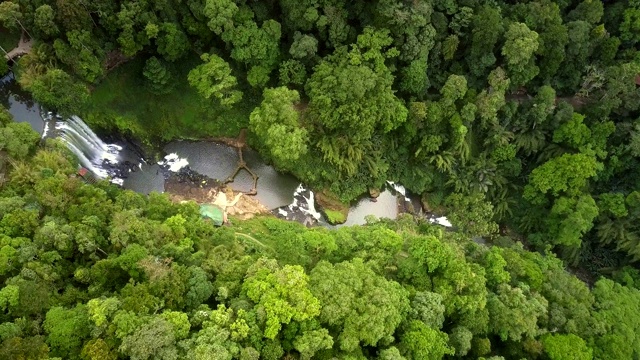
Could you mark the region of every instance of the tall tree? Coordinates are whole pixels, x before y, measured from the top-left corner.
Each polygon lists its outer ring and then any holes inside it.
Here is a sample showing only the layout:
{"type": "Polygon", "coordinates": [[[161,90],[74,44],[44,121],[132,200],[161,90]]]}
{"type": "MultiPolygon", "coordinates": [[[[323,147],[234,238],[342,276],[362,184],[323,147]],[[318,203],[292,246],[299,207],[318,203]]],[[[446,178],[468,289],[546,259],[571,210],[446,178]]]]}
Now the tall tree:
{"type": "Polygon", "coordinates": [[[402,318],[409,308],[409,302],[406,291],[396,282],[387,280],[379,275],[375,274],[360,258],[334,265],[324,261],[319,262],[311,272],[310,281],[310,288],[322,305],[320,320],[328,326],[337,330],[337,340],[341,349],[347,351],[355,351],[360,344],[374,346],[381,340],[389,337],[394,333],[402,318]]]}
{"type": "Polygon", "coordinates": [[[320,312],[320,304],[317,298],[313,296],[308,286],[308,278],[302,267],[285,265],[281,270],[275,260],[262,258],[248,269],[246,281],[243,285],[243,289],[248,297],[255,303],[258,311],[266,313],[264,336],[273,340],[278,334],[283,324],[287,324],[293,320],[299,322],[315,318],[320,312]]]}
{"type": "Polygon", "coordinates": [[[385,49],[393,42],[386,31],[376,31],[367,27],[363,34],[358,37],[358,44],[351,49],[340,48],[332,55],[322,61],[315,69],[305,88],[310,98],[309,109],[310,118],[316,128],[313,135],[318,135],[318,145],[323,154],[325,160],[336,166],[346,176],[353,176],[361,162],[374,134],[384,134],[396,128],[406,120],[407,110],[391,89],[393,77],[385,64],[385,59],[395,56],[397,52],[394,48],[385,49]]]}
{"type": "Polygon", "coordinates": [[[268,150],[276,165],[283,169],[292,169],[297,160],[307,153],[308,136],[307,130],[301,127],[299,119],[300,115],[296,107],[300,99],[298,92],[284,87],[270,89],[264,89],[263,100],[260,106],[253,111],[250,116],[250,127],[268,150]]]}
{"type": "Polygon", "coordinates": [[[231,69],[227,62],[220,57],[214,54],[204,54],[200,57],[204,63],[191,70],[188,75],[188,80],[191,86],[195,87],[202,97],[208,100],[217,99],[222,106],[229,107],[238,102],[242,99],[242,92],[236,90],[237,82],[236,78],[231,73],[231,69]]]}
{"type": "Polygon", "coordinates": [[[512,87],[521,86],[527,83],[539,73],[539,69],[535,64],[535,59],[534,54],[538,48],[538,34],[528,28],[526,24],[520,23],[512,23],[505,34],[506,40],[502,49],[502,53],[506,59],[509,76],[512,87]]]}
{"type": "Polygon", "coordinates": [[[485,73],[486,69],[492,68],[496,61],[494,52],[494,48],[499,38],[504,31],[503,19],[499,8],[497,8],[485,5],[473,16],[470,55],[467,59],[470,71],[476,76],[481,76],[485,73]]]}

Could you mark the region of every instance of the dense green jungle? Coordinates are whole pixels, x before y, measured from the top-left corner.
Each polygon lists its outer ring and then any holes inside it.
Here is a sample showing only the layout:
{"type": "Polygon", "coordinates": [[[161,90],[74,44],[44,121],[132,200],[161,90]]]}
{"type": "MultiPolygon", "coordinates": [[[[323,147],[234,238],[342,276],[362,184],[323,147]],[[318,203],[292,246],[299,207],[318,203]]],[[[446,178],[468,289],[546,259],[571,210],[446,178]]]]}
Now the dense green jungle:
{"type": "MultiPolygon", "coordinates": [[[[367,225],[335,229],[313,228],[264,216],[217,228],[200,217],[197,203],[172,203],[165,194],[140,195],[105,182],[90,185],[75,176],[77,160],[55,138],[43,142],[28,124],[13,122],[7,111],[0,113],[0,359],[163,359],[265,360],[274,359],[536,359],[547,360],[640,360],[640,0],[610,1],[580,0],[353,0],[14,0],[0,2],[0,47],[11,51],[21,36],[32,41],[31,51],[11,65],[19,83],[39,103],[62,114],[77,114],[94,128],[135,139],[151,150],[170,140],[234,137],[247,128],[247,142],[280,171],[289,172],[334,202],[346,204],[392,180],[421,196],[425,210],[447,216],[455,227],[448,230],[408,214],[393,220],[371,218],[367,225]]],[[[10,69],[0,61],[1,75],[10,69]]]]}

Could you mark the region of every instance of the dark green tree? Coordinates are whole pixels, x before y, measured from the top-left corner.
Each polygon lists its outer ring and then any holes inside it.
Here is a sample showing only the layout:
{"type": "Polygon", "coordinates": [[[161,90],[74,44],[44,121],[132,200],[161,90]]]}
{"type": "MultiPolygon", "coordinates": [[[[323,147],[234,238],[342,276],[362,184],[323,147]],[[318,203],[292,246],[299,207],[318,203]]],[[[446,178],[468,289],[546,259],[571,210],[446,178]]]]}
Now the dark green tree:
{"type": "Polygon", "coordinates": [[[147,60],[143,69],[143,74],[147,81],[148,89],[155,94],[166,94],[171,92],[174,87],[174,82],[169,67],[156,57],[152,57],[147,60]]]}

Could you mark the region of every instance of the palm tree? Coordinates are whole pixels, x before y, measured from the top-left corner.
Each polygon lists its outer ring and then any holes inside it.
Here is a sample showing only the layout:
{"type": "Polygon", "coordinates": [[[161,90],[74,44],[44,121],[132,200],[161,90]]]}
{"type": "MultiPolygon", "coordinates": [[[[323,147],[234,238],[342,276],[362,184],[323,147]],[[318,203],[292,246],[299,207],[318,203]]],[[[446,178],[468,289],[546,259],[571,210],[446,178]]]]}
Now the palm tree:
{"type": "Polygon", "coordinates": [[[598,239],[601,244],[607,245],[613,243],[618,244],[621,240],[635,235],[628,231],[628,219],[613,219],[607,216],[602,216],[596,228],[598,239]]]}
{"type": "Polygon", "coordinates": [[[355,144],[350,144],[349,137],[322,136],[318,142],[317,145],[323,154],[323,159],[337,167],[342,172],[349,176],[351,176],[355,174],[362,159],[364,152],[362,147],[355,144]]]}
{"type": "Polygon", "coordinates": [[[509,144],[514,138],[514,133],[508,130],[504,127],[498,124],[494,124],[490,129],[484,141],[484,145],[487,146],[493,145],[496,146],[504,146],[509,144]]]}
{"type": "Polygon", "coordinates": [[[532,154],[537,152],[545,145],[546,141],[544,132],[539,128],[532,127],[523,131],[517,132],[515,134],[514,142],[518,149],[524,152],[528,156],[532,155],[532,154]]]}
{"type": "Polygon", "coordinates": [[[473,141],[473,135],[471,131],[468,131],[464,138],[459,142],[452,147],[452,148],[457,154],[459,156],[460,162],[463,166],[470,159],[471,155],[471,145],[473,141]]]}
{"type": "Polygon", "coordinates": [[[510,196],[507,187],[495,190],[490,192],[489,199],[494,207],[494,221],[499,222],[505,220],[509,216],[513,216],[512,208],[516,202],[514,198],[510,196]]]}
{"type": "Polygon", "coordinates": [[[438,170],[443,173],[451,173],[453,166],[456,162],[453,154],[449,151],[445,151],[438,154],[434,154],[428,158],[428,162],[435,165],[438,170]]]}

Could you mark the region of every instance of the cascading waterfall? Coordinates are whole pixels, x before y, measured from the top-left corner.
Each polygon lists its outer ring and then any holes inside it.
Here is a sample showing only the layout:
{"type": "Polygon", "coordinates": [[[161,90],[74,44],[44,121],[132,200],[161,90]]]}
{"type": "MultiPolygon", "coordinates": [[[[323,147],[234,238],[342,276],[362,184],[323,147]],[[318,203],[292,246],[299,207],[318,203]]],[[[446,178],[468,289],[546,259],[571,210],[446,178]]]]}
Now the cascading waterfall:
{"type": "Polygon", "coordinates": [[[55,136],[65,142],[67,146],[77,157],[81,165],[93,173],[96,177],[103,178],[112,177],[112,182],[121,183],[122,171],[118,168],[118,164],[123,160],[121,154],[122,147],[114,144],[108,144],[103,141],[77,116],[72,116],[65,120],[55,117],[52,113],[48,113],[45,118],[45,122],[52,123],[55,130],[55,136]]]}

